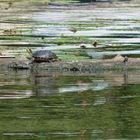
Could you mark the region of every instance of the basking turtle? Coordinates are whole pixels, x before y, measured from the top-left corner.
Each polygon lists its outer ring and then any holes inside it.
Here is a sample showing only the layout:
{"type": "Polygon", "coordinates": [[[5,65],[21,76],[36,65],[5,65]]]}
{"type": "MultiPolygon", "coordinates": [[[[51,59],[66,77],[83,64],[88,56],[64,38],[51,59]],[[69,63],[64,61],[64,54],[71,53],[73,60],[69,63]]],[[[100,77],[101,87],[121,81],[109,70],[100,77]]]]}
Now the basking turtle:
{"type": "Polygon", "coordinates": [[[36,62],[52,62],[57,61],[58,58],[56,54],[51,51],[47,50],[38,50],[32,53],[33,61],[36,62]]]}
{"type": "Polygon", "coordinates": [[[34,52],[33,53],[31,49],[26,49],[26,50],[33,58],[33,60],[27,61],[28,60],[23,61],[25,60],[10,63],[9,66],[10,68],[19,69],[31,69],[31,68],[33,64],[33,62],[39,62],[37,63],[46,62],[53,62],[58,60],[58,58],[55,53],[52,52],[48,50],[39,50],[34,52]]]}

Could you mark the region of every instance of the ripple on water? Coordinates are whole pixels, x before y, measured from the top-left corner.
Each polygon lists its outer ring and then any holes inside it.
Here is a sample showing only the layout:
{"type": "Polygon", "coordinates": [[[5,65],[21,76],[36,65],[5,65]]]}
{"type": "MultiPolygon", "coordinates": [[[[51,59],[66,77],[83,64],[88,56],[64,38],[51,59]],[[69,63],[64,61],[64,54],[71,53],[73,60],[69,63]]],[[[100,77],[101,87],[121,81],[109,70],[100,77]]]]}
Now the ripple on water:
{"type": "Polygon", "coordinates": [[[81,83],[77,85],[75,84],[76,85],[71,85],[63,87],[60,87],[58,91],[60,92],[58,93],[63,93],[78,92],[90,90],[94,91],[103,90],[107,88],[109,88],[109,86],[107,82],[108,81],[100,80],[94,80],[93,83],[81,83]]]}
{"type": "Polygon", "coordinates": [[[0,89],[0,93],[2,92],[2,94],[0,94],[0,98],[1,99],[18,99],[31,98],[29,97],[33,96],[33,92],[30,90],[25,90],[21,91],[20,89],[19,91],[15,90],[17,91],[13,90],[13,92],[8,90],[5,90],[5,94],[2,89],[2,91],[0,89]],[[8,95],[7,92],[10,92],[8,95]]]}
{"type": "Polygon", "coordinates": [[[127,96],[122,96],[119,98],[124,99],[131,99],[136,98],[140,98],[140,96],[136,95],[131,95],[133,96],[129,95],[127,96]]]}
{"type": "Polygon", "coordinates": [[[50,137],[54,136],[55,138],[55,136],[62,137],[74,137],[79,135],[81,133],[79,132],[39,132],[37,133],[3,133],[3,136],[16,136],[31,137],[35,137],[42,138],[40,137],[45,138],[48,136],[52,136],[50,137]]]}
{"type": "Polygon", "coordinates": [[[106,98],[102,97],[98,97],[95,101],[93,105],[96,106],[102,105],[106,103],[106,98]]]}

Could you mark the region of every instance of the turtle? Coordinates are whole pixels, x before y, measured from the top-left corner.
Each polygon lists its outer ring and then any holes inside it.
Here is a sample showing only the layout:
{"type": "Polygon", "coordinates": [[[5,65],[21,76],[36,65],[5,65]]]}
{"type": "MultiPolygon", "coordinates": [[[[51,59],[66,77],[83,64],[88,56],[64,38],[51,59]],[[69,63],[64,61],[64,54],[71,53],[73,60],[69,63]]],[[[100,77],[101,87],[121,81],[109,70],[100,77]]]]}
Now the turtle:
{"type": "Polygon", "coordinates": [[[34,62],[53,62],[58,60],[58,58],[56,54],[49,50],[38,50],[32,53],[33,61],[34,62]]]}
{"type": "Polygon", "coordinates": [[[51,52],[53,51],[45,50],[38,50],[34,52],[32,52],[32,50],[30,48],[25,50],[31,55],[33,59],[27,60],[22,60],[13,62],[9,64],[9,68],[20,69],[31,69],[34,62],[38,63],[45,62],[53,62],[58,60],[58,58],[55,53],[51,52]]]}

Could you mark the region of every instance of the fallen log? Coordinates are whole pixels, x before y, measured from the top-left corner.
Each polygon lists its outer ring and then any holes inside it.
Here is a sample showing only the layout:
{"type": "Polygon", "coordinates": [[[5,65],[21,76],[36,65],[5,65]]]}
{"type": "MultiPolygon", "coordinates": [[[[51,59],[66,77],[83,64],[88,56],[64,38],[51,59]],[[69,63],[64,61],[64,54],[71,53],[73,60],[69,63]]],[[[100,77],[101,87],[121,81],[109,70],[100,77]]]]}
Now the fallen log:
{"type": "Polygon", "coordinates": [[[33,63],[31,67],[31,68],[33,71],[35,70],[39,70],[56,71],[73,71],[73,72],[77,71],[81,71],[85,72],[83,71],[91,72],[101,70],[122,70],[126,69],[129,70],[136,69],[140,69],[140,59],[138,58],[139,59],[130,58],[128,62],[117,61],[111,60],[113,59],[109,60],[105,60],[91,61],[82,61],[68,62],[62,61],[58,62],[46,63],[33,63]]]}
{"type": "MultiPolygon", "coordinates": [[[[33,71],[38,71],[42,70],[49,71],[57,71],[64,72],[62,71],[80,72],[78,71],[85,72],[92,72],[104,70],[132,70],[136,69],[136,70],[140,69],[140,58],[129,58],[129,60],[127,62],[115,60],[113,59],[104,60],[100,60],[94,61],[96,60],[81,61],[77,61],[69,62],[63,61],[49,62],[37,63],[29,61],[12,61],[9,65],[8,63],[8,67],[18,69],[29,69],[33,71]]],[[[4,65],[4,62],[3,63],[4,65]]]]}

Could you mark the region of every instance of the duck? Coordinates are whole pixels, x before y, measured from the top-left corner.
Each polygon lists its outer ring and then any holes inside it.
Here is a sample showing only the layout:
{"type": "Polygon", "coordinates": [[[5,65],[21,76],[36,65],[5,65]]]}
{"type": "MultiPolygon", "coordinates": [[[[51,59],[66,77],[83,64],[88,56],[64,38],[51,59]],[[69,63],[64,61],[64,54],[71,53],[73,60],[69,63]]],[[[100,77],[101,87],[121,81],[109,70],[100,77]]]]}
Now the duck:
{"type": "Polygon", "coordinates": [[[85,44],[80,44],[80,48],[82,49],[86,49],[87,48],[85,44]]]}
{"type": "Polygon", "coordinates": [[[74,27],[73,27],[69,29],[71,32],[76,33],[77,31],[78,30],[74,27]]]}
{"type": "Polygon", "coordinates": [[[92,45],[95,47],[97,47],[98,43],[97,41],[94,41],[92,45]]]}
{"type": "Polygon", "coordinates": [[[43,40],[46,38],[43,36],[40,38],[43,40]]]}
{"type": "Polygon", "coordinates": [[[125,65],[128,61],[128,57],[126,56],[125,56],[123,62],[125,65]]]}

